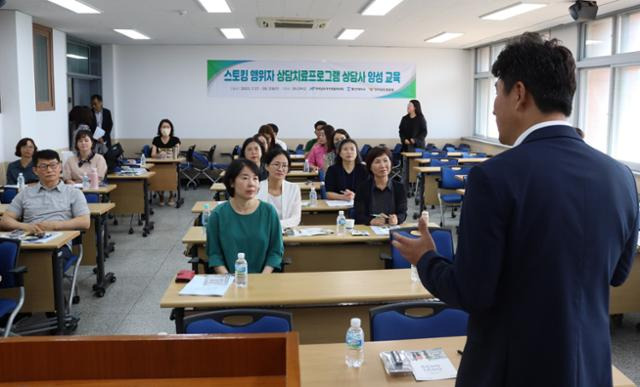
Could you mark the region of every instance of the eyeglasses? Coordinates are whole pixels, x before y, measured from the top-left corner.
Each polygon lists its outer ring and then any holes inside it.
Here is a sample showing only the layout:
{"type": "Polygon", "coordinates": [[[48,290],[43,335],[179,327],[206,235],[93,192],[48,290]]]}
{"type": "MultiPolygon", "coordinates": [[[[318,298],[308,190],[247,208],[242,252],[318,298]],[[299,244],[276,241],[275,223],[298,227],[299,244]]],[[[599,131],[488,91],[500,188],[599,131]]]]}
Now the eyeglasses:
{"type": "Polygon", "coordinates": [[[277,170],[282,169],[288,169],[288,164],[284,163],[272,163],[271,166],[277,170]]]}
{"type": "Polygon", "coordinates": [[[47,170],[48,169],[54,170],[58,167],[60,163],[56,162],[51,162],[53,163],[45,164],[41,164],[37,165],[37,169],[43,171],[47,170]]]}

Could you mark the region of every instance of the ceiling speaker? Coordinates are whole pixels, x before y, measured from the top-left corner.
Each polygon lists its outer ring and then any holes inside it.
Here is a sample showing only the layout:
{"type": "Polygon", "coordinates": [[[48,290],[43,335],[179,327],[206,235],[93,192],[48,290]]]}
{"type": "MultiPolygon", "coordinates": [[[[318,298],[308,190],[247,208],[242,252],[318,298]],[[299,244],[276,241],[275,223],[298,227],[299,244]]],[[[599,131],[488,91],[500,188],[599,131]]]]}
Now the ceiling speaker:
{"type": "Polygon", "coordinates": [[[596,1],[578,0],[573,4],[569,8],[569,12],[572,18],[576,21],[584,21],[595,20],[598,10],[598,6],[596,1]]]}

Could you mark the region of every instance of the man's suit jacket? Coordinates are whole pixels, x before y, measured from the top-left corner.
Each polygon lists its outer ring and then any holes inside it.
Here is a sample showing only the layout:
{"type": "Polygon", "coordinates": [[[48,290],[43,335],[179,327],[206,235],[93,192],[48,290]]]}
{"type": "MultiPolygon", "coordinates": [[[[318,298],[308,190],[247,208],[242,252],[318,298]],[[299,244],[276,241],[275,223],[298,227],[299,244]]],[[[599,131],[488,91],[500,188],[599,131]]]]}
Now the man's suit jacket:
{"type": "MultiPolygon", "coordinates": [[[[105,132],[102,138],[104,139],[106,145],[109,146],[111,145],[111,133],[113,126],[113,122],[111,113],[109,109],[103,108],[102,111],[103,116],[102,117],[102,128],[105,132]]],[[[91,130],[93,134],[97,126],[96,113],[92,108],[92,117],[91,130]]]]}
{"type": "Polygon", "coordinates": [[[620,286],[627,277],[635,253],[638,233],[638,200],[634,178],[627,167],[584,143],[571,126],[549,126],[533,132],[519,145],[473,168],[469,175],[461,217],[457,254],[452,265],[432,251],[421,258],[418,265],[421,282],[437,297],[449,304],[469,312],[468,337],[458,375],[457,386],[586,386],[603,387],[612,384],[609,323],[609,285],[620,286]]]}

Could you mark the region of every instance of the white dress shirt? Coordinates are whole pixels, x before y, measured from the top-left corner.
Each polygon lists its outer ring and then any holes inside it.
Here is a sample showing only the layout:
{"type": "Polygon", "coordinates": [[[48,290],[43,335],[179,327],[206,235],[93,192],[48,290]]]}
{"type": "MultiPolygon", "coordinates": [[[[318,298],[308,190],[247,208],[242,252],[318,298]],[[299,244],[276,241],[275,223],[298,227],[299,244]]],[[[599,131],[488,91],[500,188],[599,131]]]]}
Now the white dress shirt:
{"type": "Polygon", "coordinates": [[[569,122],[561,120],[556,120],[554,121],[546,121],[538,123],[532,126],[522,133],[516,140],[513,145],[514,147],[520,145],[530,134],[539,129],[550,126],[557,126],[559,125],[573,127],[569,122]]]}

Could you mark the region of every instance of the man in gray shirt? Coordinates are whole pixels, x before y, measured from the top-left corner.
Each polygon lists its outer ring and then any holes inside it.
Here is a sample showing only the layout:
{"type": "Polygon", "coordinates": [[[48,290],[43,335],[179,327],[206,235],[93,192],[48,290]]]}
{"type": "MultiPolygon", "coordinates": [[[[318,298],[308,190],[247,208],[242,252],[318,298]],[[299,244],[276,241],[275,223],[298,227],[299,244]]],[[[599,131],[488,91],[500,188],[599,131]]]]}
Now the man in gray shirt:
{"type": "Polygon", "coordinates": [[[65,185],[60,178],[62,165],[58,153],[52,150],[43,150],[36,152],[33,158],[34,171],[40,180],[36,185],[25,188],[12,201],[0,222],[0,228],[8,230],[20,229],[33,234],[42,234],[48,231],[75,230],[87,230],[90,226],[90,212],[83,193],[72,186],[65,185]]]}

